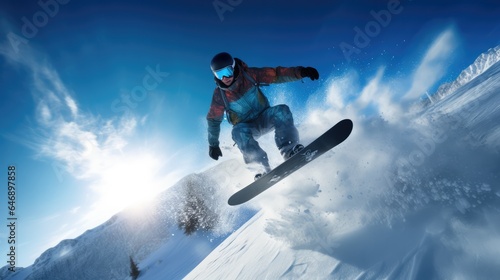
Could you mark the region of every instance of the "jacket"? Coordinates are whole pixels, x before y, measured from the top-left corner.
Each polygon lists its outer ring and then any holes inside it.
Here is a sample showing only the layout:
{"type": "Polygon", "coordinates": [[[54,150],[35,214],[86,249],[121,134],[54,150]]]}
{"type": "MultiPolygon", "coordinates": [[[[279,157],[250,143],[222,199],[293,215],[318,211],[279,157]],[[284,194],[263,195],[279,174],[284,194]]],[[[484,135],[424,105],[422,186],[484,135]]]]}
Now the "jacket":
{"type": "Polygon", "coordinates": [[[212,100],[209,111],[207,115],[208,129],[208,141],[210,146],[219,146],[220,125],[223,119],[225,111],[227,113],[228,121],[234,125],[241,122],[250,122],[255,119],[266,109],[270,106],[267,98],[262,92],[257,84],[263,84],[280,83],[296,81],[302,78],[300,74],[302,67],[261,67],[263,68],[248,67],[246,63],[235,57],[236,64],[235,69],[235,78],[232,84],[227,86],[219,80],[214,77],[217,86],[214,90],[212,100]]]}

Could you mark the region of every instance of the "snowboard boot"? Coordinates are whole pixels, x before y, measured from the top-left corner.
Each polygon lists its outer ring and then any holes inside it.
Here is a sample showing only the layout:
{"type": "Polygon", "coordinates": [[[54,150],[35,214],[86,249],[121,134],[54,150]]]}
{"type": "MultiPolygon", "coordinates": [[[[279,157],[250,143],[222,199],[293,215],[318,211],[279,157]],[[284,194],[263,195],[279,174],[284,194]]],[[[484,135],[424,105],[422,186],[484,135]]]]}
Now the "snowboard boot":
{"type": "Polygon", "coordinates": [[[297,144],[287,152],[285,153],[284,158],[286,161],[294,155],[300,152],[305,147],[301,144],[297,144]]]}
{"type": "Polygon", "coordinates": [[[254,176],[254,181],[256,181],[265,175],[267,172],[262,172],[264,173],[259,173],[254,176]]]}
{"type": "Polygon", "coordinates": [[[271,170],[270,166],[263,166],[264,170],[261,172],[257,173],[254,177],[254,181],[256,181],[266,174],[271,171],[271,170]]]}

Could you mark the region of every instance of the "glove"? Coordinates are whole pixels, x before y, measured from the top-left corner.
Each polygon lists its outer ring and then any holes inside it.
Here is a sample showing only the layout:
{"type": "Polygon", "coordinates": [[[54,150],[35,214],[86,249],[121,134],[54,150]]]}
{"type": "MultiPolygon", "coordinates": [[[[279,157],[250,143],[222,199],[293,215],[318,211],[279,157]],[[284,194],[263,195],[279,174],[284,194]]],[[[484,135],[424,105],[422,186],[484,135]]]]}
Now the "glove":
{"type": "Polygon", "coordinates": [[[217,160],[218,160],[219,157],[222,157],[222,153],[220,148],[217,146],[209,146],[209,155],[212,159],[217,160]]]}
{"type": "Polygon", "coordinates": [[[311,67],[302,67],[300,71],[300,74],[302,78],[308,77],[312,80],[316,80],[319,79],[319,74],[317,70],[315,68],[311,67]]]}

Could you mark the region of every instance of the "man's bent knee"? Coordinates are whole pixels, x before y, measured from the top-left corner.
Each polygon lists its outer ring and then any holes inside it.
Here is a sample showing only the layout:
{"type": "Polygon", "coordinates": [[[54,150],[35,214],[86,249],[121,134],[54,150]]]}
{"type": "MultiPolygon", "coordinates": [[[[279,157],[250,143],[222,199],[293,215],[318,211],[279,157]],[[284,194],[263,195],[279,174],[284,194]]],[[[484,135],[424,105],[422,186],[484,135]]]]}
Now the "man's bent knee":
{"type": "Polygon", "coordinates": [[[290,109],[287,105],[276,105],[275,108],[274,116],[277,122],[288,123],[293,124],[293,116],[290,109]]]}

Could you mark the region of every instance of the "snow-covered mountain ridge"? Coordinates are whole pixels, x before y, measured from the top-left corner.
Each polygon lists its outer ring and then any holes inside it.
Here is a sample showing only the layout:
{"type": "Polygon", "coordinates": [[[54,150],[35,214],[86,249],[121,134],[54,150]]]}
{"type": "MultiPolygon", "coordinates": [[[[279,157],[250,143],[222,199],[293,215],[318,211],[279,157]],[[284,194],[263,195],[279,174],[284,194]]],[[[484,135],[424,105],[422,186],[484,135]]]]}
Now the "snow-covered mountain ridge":
{"type": "Polygon", "coordinates": [[[452,82],[441,85],[438,89],[434,96],[436,96],[440,99],[452,93],[462,86],[469,82],[479,75],[485,72],[489,68],[500,60],[500,45],[490,49],[486,52],[481,54],[471,65],[462,71],[456,79],[452,82]]]}

